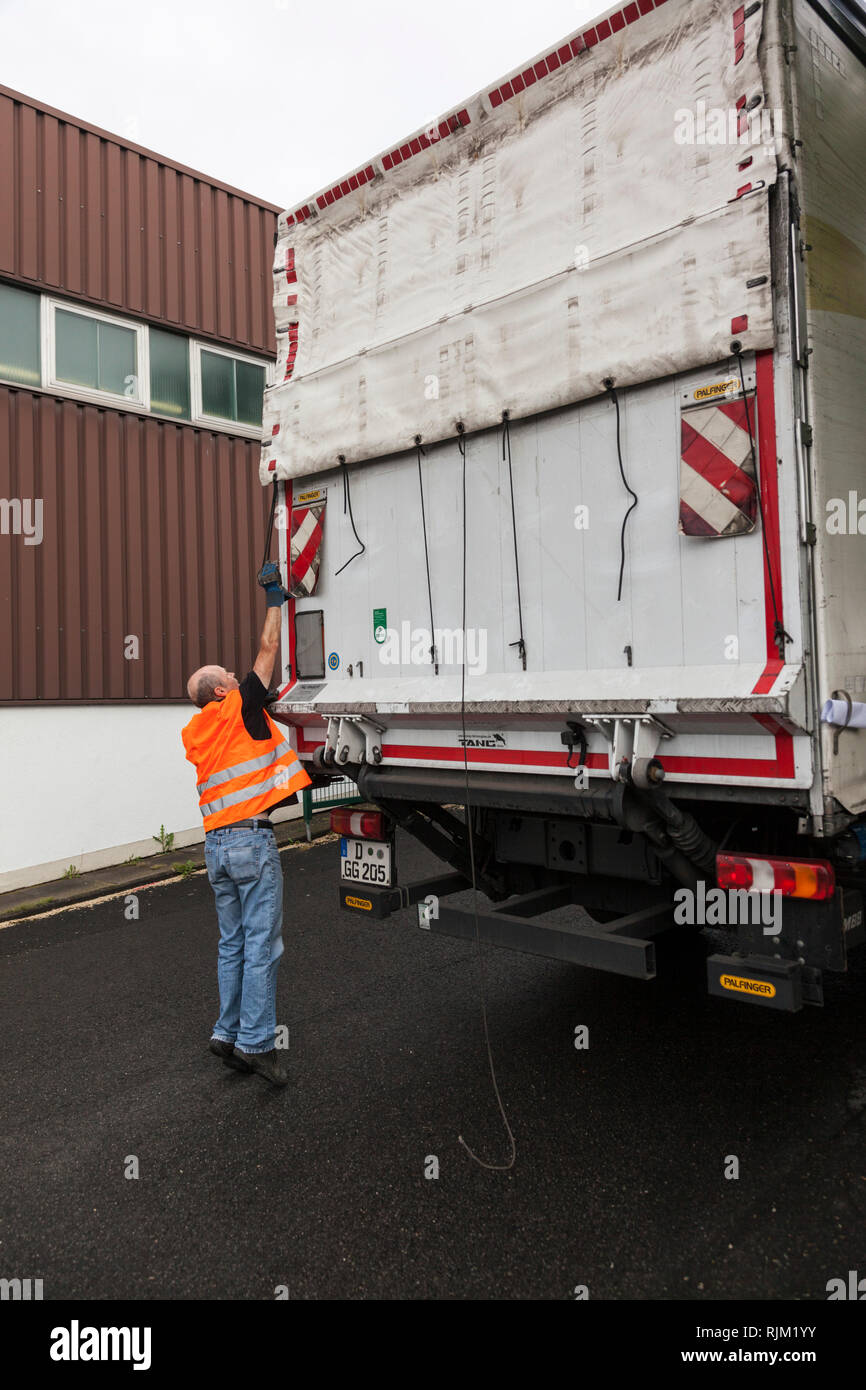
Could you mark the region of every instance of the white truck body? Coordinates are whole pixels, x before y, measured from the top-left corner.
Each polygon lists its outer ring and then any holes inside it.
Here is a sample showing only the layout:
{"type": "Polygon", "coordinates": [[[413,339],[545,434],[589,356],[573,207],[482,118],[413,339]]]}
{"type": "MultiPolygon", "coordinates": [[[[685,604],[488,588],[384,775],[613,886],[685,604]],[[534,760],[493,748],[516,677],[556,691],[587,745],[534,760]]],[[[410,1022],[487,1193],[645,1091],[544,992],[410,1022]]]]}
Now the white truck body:
{"type": "Polygon", "coordinates": [[[562,733],[570,720],[583,731],[589,786],[602,786],[658,756],[669,793],[689,801],[788,807],[800,834],[834,837],[866,808],[866,735],[834,733],[819,717],[834,690],[866,701],[866,516],[858,526],[866,482],[866,73],[853,23],[834,6],[787,0],[740,6],[725,0],[642,0],[615,9],[280,219],[274,265],[278,368],[266,398],[261,483],[279,485],[281,563],[297,594],[311,527],[322,524],[316,588],[287,607],[277,715],[291,726],[302,758],[318,749],[423,782],[443,770],[546,779],[564,793],[576,776],[562,733]]]}

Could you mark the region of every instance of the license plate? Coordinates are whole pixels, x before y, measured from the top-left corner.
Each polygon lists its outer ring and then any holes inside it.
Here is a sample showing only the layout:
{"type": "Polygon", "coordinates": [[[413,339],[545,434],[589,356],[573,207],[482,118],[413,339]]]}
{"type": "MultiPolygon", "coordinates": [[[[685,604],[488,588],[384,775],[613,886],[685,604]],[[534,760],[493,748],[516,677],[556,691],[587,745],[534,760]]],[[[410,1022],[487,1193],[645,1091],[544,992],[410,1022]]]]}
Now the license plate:
{"type": "Polygon", "coordinates": [[[385,886],[392,887],[392,847],[391,843],[345,837],[341,837],[341,879],[362,884],[385,886]]]}

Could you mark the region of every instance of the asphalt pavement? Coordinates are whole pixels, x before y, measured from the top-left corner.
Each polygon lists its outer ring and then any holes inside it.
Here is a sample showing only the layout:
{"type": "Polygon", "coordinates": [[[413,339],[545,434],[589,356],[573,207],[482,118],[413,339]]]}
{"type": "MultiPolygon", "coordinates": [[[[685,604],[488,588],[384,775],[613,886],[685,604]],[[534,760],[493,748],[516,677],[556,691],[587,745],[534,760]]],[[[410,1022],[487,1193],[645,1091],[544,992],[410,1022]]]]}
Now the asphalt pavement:
{"type": "MultiPolygon", "coordinates": [[[[507,951],[484,951],[489,1028],[499,1087],[516,1143],[516,1160],[506,1172],[474,1163],[457,1136],[488,1164],[506,1165],[511,1149],[493,1093],[482,1027],[476,945],[429,935],[408,910],[381,924],[338,910],[338,846],[333,840],[283,851],[286,909],[277,1021],[288,1028],[290,1085],[282,1091],[223,1067],[206,1049],[216,1014],[216,921],[205,876],[136,889],[138,919],[125,895],[0,928],[0,1006],[5,1025],[0,1146],[0,1276],[44,1279],[44,1299],[273,1299],[280,1288],[292,1299],[573,1299],[579,1285],[594,1299],[825,1299],[828,1280],[866,1269],[866,961],[843,977],[826,977],[826,1007],[787,1015],[707,997],[700,953],[662,954],[660,979],[647,984],[507,951]],[[575,1029],[588,1027],[587,1049],[575,1049],[575,1029]]],[[[398,848],[403,880],[439,866],[405,838],[398,848]]]]}

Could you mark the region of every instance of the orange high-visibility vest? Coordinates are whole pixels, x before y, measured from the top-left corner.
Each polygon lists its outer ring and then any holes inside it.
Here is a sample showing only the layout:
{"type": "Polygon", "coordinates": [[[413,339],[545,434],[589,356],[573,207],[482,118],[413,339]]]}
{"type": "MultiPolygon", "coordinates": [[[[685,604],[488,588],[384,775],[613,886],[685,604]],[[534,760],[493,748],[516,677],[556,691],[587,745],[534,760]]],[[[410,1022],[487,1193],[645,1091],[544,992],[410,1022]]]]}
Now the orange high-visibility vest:
{"type": "Polygon", "coordinates": [[[209,702],[181,731],[187,759],[196,766],[199,803],[206,830],[212,830],[263,814],[271,805],[310,785],[311,781],[292,748],[270,716],[263,711],[272,736],[267,740],[256,740],[249,735],[243,722],[241,693],[235,689],[222,700],[209,702]]]}

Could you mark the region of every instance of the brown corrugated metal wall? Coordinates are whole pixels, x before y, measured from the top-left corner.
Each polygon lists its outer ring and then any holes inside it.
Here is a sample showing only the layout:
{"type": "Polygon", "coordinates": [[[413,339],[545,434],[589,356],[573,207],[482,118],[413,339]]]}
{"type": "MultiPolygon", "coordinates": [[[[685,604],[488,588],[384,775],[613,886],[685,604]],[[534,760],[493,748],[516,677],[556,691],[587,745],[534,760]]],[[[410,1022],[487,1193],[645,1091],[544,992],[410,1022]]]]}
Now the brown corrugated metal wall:
{"type": "Polygon", "coordinates": [[[184,699],[187,676],[202,663],[217,662],[243,673],[252,665],[264,609],[254,573],[262,555],[269,497],[258,481],[259,443],[0,385],[0,498],[43,499],[42,545],[25,545],[23,535],[0,535],[0,702],[184,699]],[[138,659],[125,657],[126,638],[139,638],[138,659]]]}
{"type": "Polygon", "coordinates": [[[277,209],[129,144],[0,86],[0,275],[274,356],[272,258],[277,209]]]}
{"type": "MultiPolygon", "coordinates": [[[[0,502],[42,499],[44,533],[41,545],[26,545],[24,535],[0,534],[0,702],[184,700],[186,678],[200,664],[218,662],[245,672],[251,663],[264,612],[253,572],[260,563],[269,498],[258,482],[258,441],[0,384],[0,502]],[[128,637],[138,638],[138,659],[127,659],[128,637]]],[[[277,208],[0,86],[0,278],[269,356],[275,353],[272,301],[272,257],[277,208]]]]}

